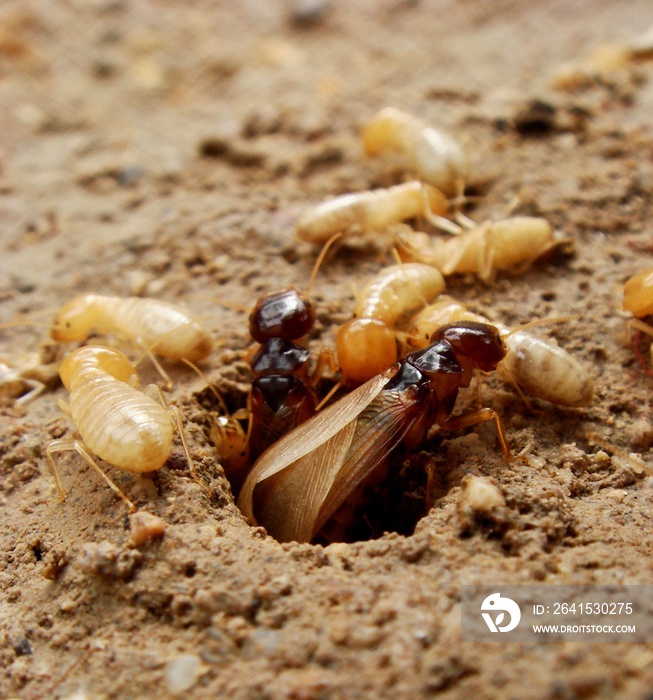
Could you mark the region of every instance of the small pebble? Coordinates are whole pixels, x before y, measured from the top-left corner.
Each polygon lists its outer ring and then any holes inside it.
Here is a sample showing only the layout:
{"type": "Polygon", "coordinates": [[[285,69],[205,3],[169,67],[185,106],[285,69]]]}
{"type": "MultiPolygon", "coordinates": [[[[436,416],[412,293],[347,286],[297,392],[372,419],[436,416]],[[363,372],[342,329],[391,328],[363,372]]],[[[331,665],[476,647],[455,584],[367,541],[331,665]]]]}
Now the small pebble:
{"type": "Polygon", "coordinates": [[[314,27],[320,24],[323,20],[329,8],[330,4],[327,0],[295,0],[292,7],[290,19],[292,25],[301,29],[306,29],[314,27]]]}
{"type": "Polygon", "coordinates": [[[204,672],[205,668],[199,656],[192,654],[186,654],[177,657],[166,664],[164,671],[164,677],[167,688],[170,693],[177,695],[189,690],[197,681],[200,675],[204,672]]]}
{"type": "Polygon", "coordinates": [[[145,511],[138,511],[129,515],[131,541],[135,546],[139,546],[144,543],[152,539],[163,536],[167,527],[167,523],[161,518],[145,511]]]}
{"type": "Polygon", "coordinates": [[[485,477],[467,475],[462,482],[462,487],[458,504],[458,513],[462,529],[466,531],[472,530],[478,522],[503,524],[506,520],[506,503],[502,491],[493,481],[485,477]]]}

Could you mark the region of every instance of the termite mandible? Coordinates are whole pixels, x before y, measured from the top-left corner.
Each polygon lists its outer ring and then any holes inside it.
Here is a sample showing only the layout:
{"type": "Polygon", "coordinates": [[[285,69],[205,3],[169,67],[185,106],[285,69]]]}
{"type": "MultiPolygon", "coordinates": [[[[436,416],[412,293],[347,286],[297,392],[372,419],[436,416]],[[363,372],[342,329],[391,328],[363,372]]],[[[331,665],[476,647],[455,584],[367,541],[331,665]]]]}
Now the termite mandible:
{"type": "Polygon", "coordinates": [[[469,386],[474,370],[493,371],[507,352],[497,329],[489,324],[469,323],[451,324],[439,329],[426,349],[411,353],[394,366],[365,383],[285,436],[265,452],[254,465],[244,484],[237,504],[251,523],[264,526],[270,535],[280,541],[311,542],[353,492],[384,465],[401,444],[410,450],[420,444],[434,423],[444,430],[455,430],[490,420],[495,422],[504,457],[512,460],[510,449],[498,415],[489,407],[451,418],[459,389],[469,386]]]}

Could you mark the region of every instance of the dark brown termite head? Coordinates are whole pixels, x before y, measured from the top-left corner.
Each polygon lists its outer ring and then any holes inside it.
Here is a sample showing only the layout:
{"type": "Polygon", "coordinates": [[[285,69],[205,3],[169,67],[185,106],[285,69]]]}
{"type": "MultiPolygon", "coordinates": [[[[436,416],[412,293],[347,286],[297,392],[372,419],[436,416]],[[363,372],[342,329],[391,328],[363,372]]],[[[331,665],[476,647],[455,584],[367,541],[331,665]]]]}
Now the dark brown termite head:
{"type": "Polygon", "coordinates": [[[260,297],[249,318],[249,327],[251,336],[260,343],[272,338],[283,338],[287,340],[299,339],[307,334],[314,324],[316,316],[314,305],[303,293],[293,288],[269,293],[260,297]]]}
{"type": "Polygon", "coordinates": [[[471,366],[485,372],[495,371],[499,363],[506,355],[507,349],[497,328],[489,324],[472,321],[467,321],[448,324],[439,328],[430,338],[431,344],[441,341],[446,341],[451,347],[460,364],[467,367],[471,366]]]}

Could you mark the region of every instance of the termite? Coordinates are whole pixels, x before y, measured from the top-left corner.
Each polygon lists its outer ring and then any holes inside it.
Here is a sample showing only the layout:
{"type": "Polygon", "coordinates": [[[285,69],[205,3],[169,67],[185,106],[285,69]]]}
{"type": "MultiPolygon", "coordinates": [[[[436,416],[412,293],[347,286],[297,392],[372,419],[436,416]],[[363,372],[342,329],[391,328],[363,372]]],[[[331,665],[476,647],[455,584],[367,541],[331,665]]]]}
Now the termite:
{"type": "Polygon", "coordinates": [[[296,233],[298,238],[315,244],[322,244],[334,234],[340,232],[364,232],[378,230],[407,219],[422,217],[433,224],[446,229],[452,223],[442,216],[448,211],[447,200],[443,193],[433,187],[417,181],[412,181],[391,187],[343,195],[326,201],[305,212],[296,222],[296,233]]]}
{"type": "MultiPolygon", "coordinates": [[[[653,336],[653,326],[640,319],[653,314],[653,267],[639,273],[628,279],[624,286],[623,308],[635,317],[629,320],[629,327],[634,328],[649,335],[653,336]]],[[[651,348],[651,357],[653,361],[653,345],[651,348]]]]}
{"type": "MultiPolygon", "coordinates": [[[[507,354],[497,368],[501,376],[515,386],[517,390],[561,406],[572,407],[585,407],[592,403],[595,384],[582,365],[569,353],[560,347],[530,334],[526,329],[510,329],[502,324],[491,321],[498,329],[507,348],[507,354]]],[[[447,296],[441,296],[435,303],[426,307],[412,319],[405,330],[410,345],[414,347],[424,347],[435,330],[443,325],[460,321],[491,322],[482,316],[469,311],[463,304],[447,296]]]]}
{"type": "Polygon", "coordinates": [[[399,358],[395,330],[398,324],[405,320],[443,291],[445,284],[441,273],[434,267],[419,263],[406,263],[385,268],[369,281],[358,297],[354,318],[342,325],[337,334],[337,347],[338,361],[345,383],[352,385],[361,384],[394,364],[399,358]]]}
{"type": "Polygon", "coordinates": [[[463,150],[452,137],[430,126],[416,117],[391,107],[385,107],[364,125],[361,135],[364,149],[367,155],[374,156],[394,152],[403,157],[406,167],[422,180],[436,187],[447,195],[451,195],[457,192],[469,173],[469,163],[463,150]]]}
{"type": "Polygon", "coordinates": [[[249,361],[254,377],[250,397],[249,453],[251,458],[255,459],[280,437],[315,414],[318,403],[315,387],[327,365],[333,365],[332,357],[326,349],[321,352],[314,370],[310,371],[310,352],[302,341],[312,328],[316,319],[315,307],[309,296],[316,275],[329,247],[339,236],[330,237],[315,264],[305,293],[293,287],[265,294],[257,302],[249,318],[249,328],[252,338],[261,345],[249,361]]]}
{"type": "Polygon", "coordinates": [[[87,346],[75,350],[62,361],[60,369],[61,380],[69,393],[69,404],[60,400],[59,405],[71,419],[82,439],[61,439],[53,441],[47,449],[46,455],[62,501],[66,493],[52,454],[63,451],[76,451],[100,474],[110,487],[128,506],[133,513],[136,507],[93,459],[94,455],[122,470],[140,474],[160,469],[171,455],[173,432],[173,419],[180,434],[191,472],[195,479],[195,472],[178,411],[175,407],[167,406],[159,389],[153,385],[144,392],[137,390],[138,377],[134,366],[124,354],[116,349],[96,346],[87,346]]]}
{"type": "Polygon", "coordinates": [[[52,345],[45,343],[39,351],[4,357],[0,364],[0,396],[7,398],[17,405],[23,405],[37,397],[46,387],[55,385],[59,378],[59,369],[58,354],[52,345]]]}
{"type": "Polygon", "coordinates": [[[400,257],[404,260],[411,260],[433,265],[445,275],[468,273],[476,273],[485,281],[492,281],[498,271],[503,270],[518,274],[531,266],[533,262],[559,246],[569,244],[568,239],[557,236],[549,223],[544,218],[528,217],[514,217],[499,221],[477,225],[462,216],[467,228],[460,227],[458,236],[449,239],[433,238],[423,233],[406,230],[397,233],[396,244],[400,257]]]}
{"type": "Polygon", "coordinates": [[[614,82],[616,74],[635,62],[653,57],[653,27],[649,27],[646,31],[618,44],[609,44],[596,47],[589,54],[578,61],[566,63],[557,68],[552,78],[552,87],[569,92],[590,87],[594,84],[610,84],[614,82]]]}
{"type": "Polygon", "coordinates": [[[506,352],[498,330],[490,325],[469,322],[446,326],[436,331],[428,348],[408,354],[402,361],[362,385],[285,436],[265,452],[254,465],[244,484],[237,504],[251,523],[261,525],[277,540],[307,542],[314,540],[330,519],[359,487],[387,465],[388,460],[402,444],[409,450],[419,446],[434,423],[444,430],[456,430],[490,420],[495,422],[504,457],[511,460],[511,452],[498,415],[493,409],[485,408],[451,418],[459,389],[469,386],[475,368],[487,372],[494,371],[506,352]]]}
{"type": "Polygon", "coordinates": [[[51,331],[52,338],[59,342],[84,341],[94,332],[103,335],[115,335],[121,340],[147,352],[157,368],[167,382],[171,386],[169,377],[155,359],[151,353],[176,360],[186,359],[195,362],[206,358],[211,351],[212,341],[207,331],[184,310],[170,303],[150,298],[131,297],[127,298],[87,294],[76,297],[62,307],[55,316],[51,331]]]}

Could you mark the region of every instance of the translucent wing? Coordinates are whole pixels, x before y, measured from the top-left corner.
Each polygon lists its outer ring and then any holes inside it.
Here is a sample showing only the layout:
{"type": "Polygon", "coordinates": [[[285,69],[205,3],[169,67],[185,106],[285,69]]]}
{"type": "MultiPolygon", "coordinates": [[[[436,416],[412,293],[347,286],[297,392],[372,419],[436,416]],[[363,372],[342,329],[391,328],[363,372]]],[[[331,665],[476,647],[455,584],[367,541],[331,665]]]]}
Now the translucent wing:
{"type": "Polygon", "coordinates": [[[264,525],[270,534],[280,541],[310,541],[352,492],[390,453],[401,441],[416,419],[428,412],[428,406],[416,401],[414,390],[380,392],[395,369],[375,378],[288,435],[264,454],[256,464],[244,488],[239,505],[252,521],[264,525]]]}
{"type": "Polygon", "coordinates": [[[308,505],[308,511],[313,512],[314,507],[319,507],[324,499],[324,490],[347,453],[358,415],[375,399],[383,387],[396,371],[396,366],[372,379],[286,435],[266,451],[255,463],[243,486],[238,503],[240,509],[252,523],[260,523],[254,512],[253,496],[256,488],[257,511],[268,512],[267,503],[275,503],[269,510],[285,512],[289,498],[296,504],[290,517],[296,520],[295,528],[304,531],[311,516],[293,512],[308,505]],[[303,505],[293,496],[301,485],[303,505]],[[284,476],[273,480],[269,479],[285,471],[284,476]]]}

